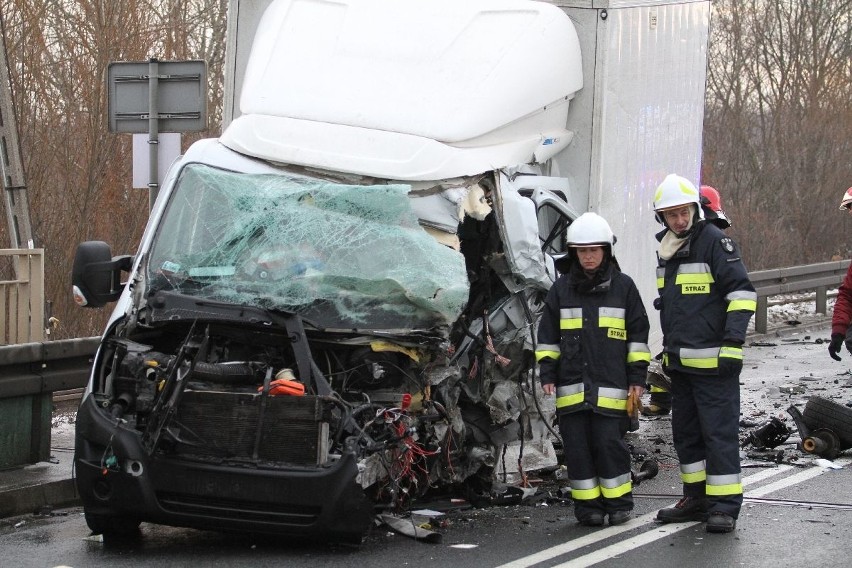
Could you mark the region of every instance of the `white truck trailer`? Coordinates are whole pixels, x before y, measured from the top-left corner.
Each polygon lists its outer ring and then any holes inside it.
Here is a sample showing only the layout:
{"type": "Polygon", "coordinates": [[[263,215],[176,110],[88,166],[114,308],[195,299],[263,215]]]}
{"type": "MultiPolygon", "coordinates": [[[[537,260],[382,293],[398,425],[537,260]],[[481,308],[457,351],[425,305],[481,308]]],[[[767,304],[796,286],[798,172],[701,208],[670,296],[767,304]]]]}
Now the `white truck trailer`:
{"type": "Polygon", "coordinates": [[[377,510],[403,510],[433,489],[462,485],[487,503],[496,480],[524,483],[526,472],[556,465],[552,439],[553,402],[542,396],[535,379],[534,333],[542,299],[556,276],[553,260],[565,251],[565,229],[574,217],[590,209],[607,217],[619,238],[615,251],[623,268],[639,285],[653,321],[655,251],[652,194],[658,182],[670,171],[698,180],[710,2],[599,1],[546,3],[527,0],[232,0],[229,15],[225,125],[221,138],[197,141],[169,170],[136,255],[114,257],[105,242],[81,243],[73,270],[74,293],[80,305],[99,306],[117,300],[78,415],[75,463],[88,526],[97,532],[132,532],[141,521],[207,528],[359,540],[377,510]]]}

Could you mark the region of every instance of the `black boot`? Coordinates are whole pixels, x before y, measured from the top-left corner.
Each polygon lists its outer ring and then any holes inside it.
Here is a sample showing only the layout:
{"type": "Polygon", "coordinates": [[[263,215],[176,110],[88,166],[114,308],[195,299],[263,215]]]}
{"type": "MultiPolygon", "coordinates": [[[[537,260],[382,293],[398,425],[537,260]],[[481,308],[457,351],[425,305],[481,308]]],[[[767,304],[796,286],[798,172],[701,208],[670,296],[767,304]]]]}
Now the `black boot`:
{"type": "Polygon", "coordinates": [[[604,514],[601,512],[591,512],[578,517],[578,521],[580,525],[587,526],[603,526],[604,522],[604,514]]]}
{"type": "Polygon", "coordinates": [[[659,510],[656,519],[661,522],[666,523],[696,521],[705,522],[708,518],[708,508],[705,498],[689,497],[684,497],[673,507],[667,508],[659,510]]]}
{"type": "Polygon", "coordinates": [[[707,520],[706,529],[707,533],[725,533],[732,532],[736,526],[736,521],[732,516],[725,513],[717,512],[712,512],[707,520]]]}

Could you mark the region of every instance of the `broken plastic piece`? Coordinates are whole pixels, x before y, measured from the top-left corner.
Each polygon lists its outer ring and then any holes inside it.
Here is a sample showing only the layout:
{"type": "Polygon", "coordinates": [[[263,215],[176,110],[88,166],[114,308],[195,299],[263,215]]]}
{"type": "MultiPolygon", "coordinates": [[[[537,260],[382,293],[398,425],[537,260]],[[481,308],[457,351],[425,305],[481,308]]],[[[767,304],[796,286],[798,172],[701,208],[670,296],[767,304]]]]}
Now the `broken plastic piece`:
{"type": "Polygon", "coordinates": [[[382,514],[379,517],[385,524],[398,533],[423,541],[433,543],[440,543],[442,539],[442,534],[418,526],[410,519],[405,519],[388,514],[382,514]]]}
{"type": "Polygon", "coordinates": [[[786,441],[789,437],[791,433],[789,429],[781,420],[776,417],[772,417],[771,419],[749,433],[742,445],[743,446],[750,444],[759,449],[771,449],[776,447],[786,441]]]}
{"type": "Polygon", "coordinates": [[[829,469],[842,469],[843,466],[829,460],[820,458],[813,462],[817,465],[829,469]]]}

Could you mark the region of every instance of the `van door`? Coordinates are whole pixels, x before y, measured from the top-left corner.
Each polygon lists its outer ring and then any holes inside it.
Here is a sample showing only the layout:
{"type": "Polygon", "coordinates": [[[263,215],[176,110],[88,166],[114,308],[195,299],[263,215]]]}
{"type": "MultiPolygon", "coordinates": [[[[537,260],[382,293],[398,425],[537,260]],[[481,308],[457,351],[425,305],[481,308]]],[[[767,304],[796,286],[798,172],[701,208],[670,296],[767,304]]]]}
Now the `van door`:
{"type": "Polygon", "coordinates": [[[498,178],[499,189],[495,207],[506,248],[507,260],[513,272],[548,289],[557,276],[554,261],[567,253],[565,238],[567,227],[581,214],[568,204],[569,184],[567,178],[520,174],[511,179],[501,172],[498,178]]]}

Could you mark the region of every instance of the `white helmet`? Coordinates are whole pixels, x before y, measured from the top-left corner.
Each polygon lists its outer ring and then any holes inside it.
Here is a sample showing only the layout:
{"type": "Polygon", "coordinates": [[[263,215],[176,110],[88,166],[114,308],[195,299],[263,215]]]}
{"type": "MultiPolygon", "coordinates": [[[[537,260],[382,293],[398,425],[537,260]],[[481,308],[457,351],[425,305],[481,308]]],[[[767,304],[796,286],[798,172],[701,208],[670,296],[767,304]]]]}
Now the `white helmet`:
{"type": "Polygon", "coordinates": [[[702,209],[700,206],[700,193],[693,183],[687,179],[676,174],[669,174],[657,188],[655,194],[653,207],[656,213],[656,218],[661,224],[665,224],[660,213],[667,209],[674,208],[689,204],[695,204],[699,220],[704,218],[702,209]]]}
{"type": "Polygon", "coordinates": [[[852,205],[852,186],[846,190],[846,191],[841,202],[839,209],[843,210],[844,209],[849,209],[852,205]]]}
{"type": "Polygon", "coordinates": [[[571,247],[580,247],[604,245],[609,245],[610,247],[615,244],[616,239],[609,225],[605,219],[596,213],[590,212],[586,212],[581,215],[571,223],[567,230],[567,244],[571,247]]]}

